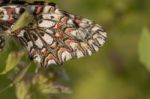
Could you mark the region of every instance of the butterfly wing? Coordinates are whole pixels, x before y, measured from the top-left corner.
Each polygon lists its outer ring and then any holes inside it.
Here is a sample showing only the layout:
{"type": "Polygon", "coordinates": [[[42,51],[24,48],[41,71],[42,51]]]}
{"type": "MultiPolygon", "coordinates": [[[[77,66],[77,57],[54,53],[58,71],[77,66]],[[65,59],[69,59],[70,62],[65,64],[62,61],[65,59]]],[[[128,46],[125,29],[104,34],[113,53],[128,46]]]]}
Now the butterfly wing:
{"type": "Polygon", "coordinates": [[[43,66],[47,66],[53,64],[61,64],[68,60],[72,59],[73,58],[78,58],[89,55],[92,55],[92,53],[97,52],[102,45],[104,44],[106,36],[106,32],[103,30],[101,26],[88,19],[74,15],[59,9],[59,8],[55,7],[52,10],[52,6],[47,6],[43,8],[43,13],[41,14],[36,14],[35,16],[35,20],[31,23],[33,24],[29,26],[16,32],[17,36],[16,34],[15,36],[22,44],[27,50],[31,59],[32,59],[39,64],[43,66]]]}

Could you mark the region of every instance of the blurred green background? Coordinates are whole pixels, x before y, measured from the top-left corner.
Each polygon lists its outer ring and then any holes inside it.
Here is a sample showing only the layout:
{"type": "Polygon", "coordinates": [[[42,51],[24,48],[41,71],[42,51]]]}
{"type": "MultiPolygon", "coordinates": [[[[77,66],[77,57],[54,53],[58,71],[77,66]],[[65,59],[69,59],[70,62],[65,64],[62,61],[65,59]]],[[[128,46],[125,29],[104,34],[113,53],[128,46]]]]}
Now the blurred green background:
{"type": "MultiPolygon", "coordinates": [[[[65,63],[64,66],[66,72],[69,77],[69,81],[67,83],[71,88],[73,94],[57,94],[53,99],[150,99],[150,70],[147,64],[143,60],[150,61],[150,52],[146,49],[148,45],[150,46],[150,37],[145,36],[144,35],[145,31],[149,36],[150,32],[144,27],[150,28],[150,0],[51,0],[59,5],[59,7],[67,11],[90,19],[103,26],[107,32],[108,36],[106,43],[100,50],[99,52],[91,56],[82,58],[77,60],[72,60],[65,63]],[[146,51],[147,58],[142,60],[139,56],[146,51]],[[146,47],[141,46],[147,43],[146,47]],[[143,41],[147,38],[149,40],[143,41]]],[[[5,64],[5,60],[10,52],[15,50],[14,45],[12,45],[16,43],[12,43],[7,45],[7,51],[2,52],[0,55],[0,71],[4,70],[5,64]]],[[[13,87],[0,94],[0,99],[17,99],[15,95],[14,87],[13,87]]],[[[0,77],[0,89],[2,89],[6,86],[12,82],[7,78],[7,74],[0,77]]],[[[43,96],[38,99],[48,99],[43,96]]]]}

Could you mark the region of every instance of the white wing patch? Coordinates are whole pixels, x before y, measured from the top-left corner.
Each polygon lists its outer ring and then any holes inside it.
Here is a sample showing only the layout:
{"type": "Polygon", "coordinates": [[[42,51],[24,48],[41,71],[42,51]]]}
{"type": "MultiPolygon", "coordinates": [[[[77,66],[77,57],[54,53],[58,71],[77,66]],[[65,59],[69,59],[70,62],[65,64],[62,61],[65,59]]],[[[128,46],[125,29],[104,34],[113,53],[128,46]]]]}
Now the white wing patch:
{"type": "Polygon", "coordinates": [[[42,37],[45,42],[50,45],[52,44],[53,40],[53,39],[50,35],[46,34],[45,33],[43,37],[42,37]]]}
{"type": "Polygon", "coordinates": [[[49,28],[55,25],[55,23],[51,21],[47,20],[43,20],[41,21],[43,22],[39,23],[39,27],[49,28]]]}

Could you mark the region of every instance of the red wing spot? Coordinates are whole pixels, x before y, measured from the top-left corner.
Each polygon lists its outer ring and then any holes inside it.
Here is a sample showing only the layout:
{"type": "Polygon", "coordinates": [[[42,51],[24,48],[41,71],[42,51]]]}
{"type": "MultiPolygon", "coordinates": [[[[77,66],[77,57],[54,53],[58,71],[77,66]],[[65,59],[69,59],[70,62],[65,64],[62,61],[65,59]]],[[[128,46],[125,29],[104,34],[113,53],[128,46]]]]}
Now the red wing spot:
{"type": "Polygon", "coordinates": [[[44,47],[41,51],[42,55],[46,55],[47,53],[47,49],[45,48],[44,47]]]}
{"type": "Polygon", "coordinates": [[[56,32],[55,35],[55,37],[60,38],[62,38],[63,37],[63,33],[61,32],[56,32]]]}
{"type": "Polygon", "coordinates": [[[77,19],[74,21],[78,24],[82,23],[81,22],[81,20],[77,19]]]}
{"type": "Polygon", "coordinates": [[[54,54],[49,53],[51,54],[47,54],[49,55],[45,58],[45,60],[44,64],[47,65],[48,65],[49,60],[54,60],[55,62],[58,61],[53,55],[54,54]]]}
{"type": "Polygon", "coordinates": [[[63,24],[64,23],[57,23],[54,27],[54,29],[61,29],[63,24]]]}
{"type": "Polygon", "coordinates": [[[60,63],[64,62],[64,59],[62,59],[62,54],[66,51],[70,53],[71,53],[71,50],[70,50],[66,48],[63,47],[58,50],[58,54],[59,60],[62,62],[60,63]]]}
{"type": "Polygon", "coordinates": [[[74,42],[74,40],[67,39],[65,42],[66,45],[70,45],[70,43],[74,42]]]}
{"type": "Polygon", "coordinates": [[[38,5],[37,9],[36,14],[40,14],[43,10],[43,6],[42,5],[38,5]]]}
{"type": "Polygon", "coordinates": [[[66,24],[68,20],[68,17],[64,17],[61,19],[61,23],[62,22],[66,24]]]}
{"type": "Polygon", "coordinates": [[[54,59],[54,58],[53,54],[48,54],[48,55],[45,60],[49,60],[54,59]]]}
{"type": "Polygon", "coordinates": [[[33,47],[30,52],[30,54],[33,58],[34,55],[35,57],[36,51],[33,47]]]}
{"type": "Polygon", "coordinates": [[[65,51],[70,52],[72,51],[66,48],[60,48],[58,52],[60,55],[65,51]]]}
{"type": "Polygon", "coordinates": [[[7,8],[7,13],[9,17],[9,21],[13,20],[13,16],[14,10],[13,8],[7,8]]]}
{"type": "Polygon", "coordinates": [[[67,39],[66,41],[65,39],[65,44],[70,47],[70,50],[73,50],[73,47],[72,49],[71,44],[75,43],[75,41],[73,40],[67,39]]]}
{"type": "Polygon", "coordinates": [[[57,48],[57,42],[55,42],[51,44],[53,45],[49,46],[54,49],[57,48]]]}
{"type": "Polygon", "coordinates": [[[59,29],[59,24],[56,24],[54,27],[54,29],[59,29]]]}
{"type": "Polygon", "coordinates": [[[66,28],[65,33],[67,34],[69,34],[76,29],[73,28],[66,28]]]}

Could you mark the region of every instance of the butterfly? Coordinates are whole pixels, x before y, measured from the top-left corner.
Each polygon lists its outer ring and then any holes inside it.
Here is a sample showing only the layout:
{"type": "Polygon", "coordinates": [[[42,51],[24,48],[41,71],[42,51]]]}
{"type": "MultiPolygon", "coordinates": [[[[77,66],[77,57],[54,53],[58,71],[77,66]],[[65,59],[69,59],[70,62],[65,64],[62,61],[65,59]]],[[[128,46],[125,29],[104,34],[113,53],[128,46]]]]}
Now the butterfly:
{"type": "MultiPolygon", "coordinates": [[[[22,3],[18,3],[14,2],[16,3],[2,4],[0,6],[0,31],[6,31],[11,30],[11,29],[15,23],[20,17],[27,9],[28,8],[32,14],[34,18],[33,19],[31,23],[26,26],[22,28],[15,31],[9,33],[9,37],[10,36],[19,42],[26,50],[31,60],[32,60],[44,67],[46,67],[52,64],[62,64],[66,61],[75,58],[80,58],[86,56],[91,55],[99,50],[99,48],[103,46],[107,37],[107,35],[103,28],[99,25],[95,23],[95,22],[83,17],[76,15],[70,13],[61,9],[54,3],[35,2],[31,4],[29,2],[28,4],[22,3]]],[[[0,48],[1,50],[4,46],[4,39],[1,35],[0,38],[0,48]]]]}

